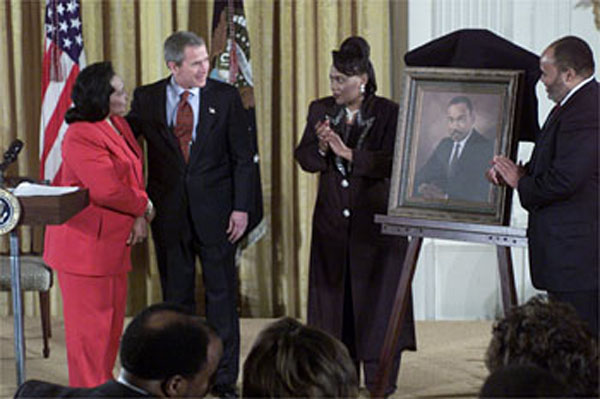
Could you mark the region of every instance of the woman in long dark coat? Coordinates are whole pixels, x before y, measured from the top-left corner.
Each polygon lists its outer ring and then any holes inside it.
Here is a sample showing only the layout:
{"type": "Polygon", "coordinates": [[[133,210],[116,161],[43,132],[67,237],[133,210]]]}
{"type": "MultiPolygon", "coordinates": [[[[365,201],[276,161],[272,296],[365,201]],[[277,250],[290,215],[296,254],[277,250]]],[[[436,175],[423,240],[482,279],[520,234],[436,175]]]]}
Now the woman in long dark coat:
{"type": "MultiPolygon", "coordinates": [[[[375,388],[375,375],[407,245],[406,238],[382,234],[380,225],[374,223],[374,214],[386,214],[399,105],[389,100],[374,95],[377,87],[373,68],[369,58],[369,45],[361,37],[350,37],[344,41],[339,51],[333,51],[333,64],[329,74],[332,96],[316,100],[310,106],[304,136],[295,151],[295,158],[306,172],[319,173],[319,189],[313,217],[313,233],[311,247],[308,310],[308,323],[321,328],[343,341],[358,367],[363,362],[366,386],[372,393],[375,388]]],[[[412,306],[410,302],[386,394],[391,394],[396,388],[401,351],[405,349],[416,349],[412,306]]]]}

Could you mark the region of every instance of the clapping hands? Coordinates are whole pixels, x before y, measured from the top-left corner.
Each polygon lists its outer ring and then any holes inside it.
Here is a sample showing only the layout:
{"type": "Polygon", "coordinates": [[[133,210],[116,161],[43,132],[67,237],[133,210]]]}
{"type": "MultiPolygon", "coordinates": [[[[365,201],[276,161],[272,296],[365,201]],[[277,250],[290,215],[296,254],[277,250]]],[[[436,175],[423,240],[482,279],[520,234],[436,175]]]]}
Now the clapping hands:
{"type": "Polygon", "coordinates": [[[319,121],[315,126],[315,130],[318,140],[319,151],[325,153],[331,149],[336,155],[352,162],[353,155],[352,150],[347,147],[339,135],[332,130],[329,124],[329,120],[319,121]]]}
{"type": "Polygon", "coordinates": [[[517,187],[519,179],[526,174],[526,170],[521,163],[517,164],[504,156],[498,155],[492,159],[492,166],[486,173],[486,178],[492,183],[496,185],[507,185],[513,188],[517,187]]]}

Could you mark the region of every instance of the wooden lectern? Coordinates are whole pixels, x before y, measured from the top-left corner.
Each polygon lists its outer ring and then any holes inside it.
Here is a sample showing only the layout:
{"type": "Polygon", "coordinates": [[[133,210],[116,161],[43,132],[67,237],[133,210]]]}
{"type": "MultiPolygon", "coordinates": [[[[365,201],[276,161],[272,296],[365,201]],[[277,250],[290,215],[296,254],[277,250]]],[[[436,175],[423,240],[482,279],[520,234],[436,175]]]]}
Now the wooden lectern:
{"type": "MultiPolygon", "coordinates": [[[[53,196],[36,196],[18,197],[21,209],[21,218],[18,225],[53,225],[62,224],[86,207],[89,202],[88,189],[83,189],[70,193],[53,196]]],[[[12,300],[14,319],[14,335],[17,381],[17,386],[25,381],[24,363],[25,359],[24,353],[23,318],[21,298],[20,274],[19,241],[17,230],[13,229],[10,233],[11,286],[12,292],[12,300]]]]}

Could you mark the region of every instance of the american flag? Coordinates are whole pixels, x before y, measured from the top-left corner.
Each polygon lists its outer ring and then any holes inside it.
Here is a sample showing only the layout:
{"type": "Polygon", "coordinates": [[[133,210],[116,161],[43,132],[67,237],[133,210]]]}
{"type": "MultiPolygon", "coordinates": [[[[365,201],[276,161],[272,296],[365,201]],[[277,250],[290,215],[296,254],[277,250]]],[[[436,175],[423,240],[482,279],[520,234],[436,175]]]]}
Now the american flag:
{"type": "Polygon", "coordinates": [[[233,85],[239,90],[249,123],[249,130],[254,154],[254,191],[251,195],[253,199],[249,214],[249,223],[247,232],[242,239],[238,248],[244,249],[260,239],[266,232],[266,224],[263,214],[263,202],[258,149],[256,123],[252,68],[250,61],[250,44],[243,4],[243,0],[215,0],[213,14],[211,63],[213,67],[210,77],[233,85]]]}
{"type": "Polygon", "coordinates": [[[42,105],[40,127],[40,174],[41,178],[52,182],[58,174],[62,161],[61,146],[62,139],[67,128],[64,118],[65,113],[71,105],[71,91],[79,71],[85,67],[85,57],[83,49],[82,26],[79,0],[46,0],[45,29],[45,50],[42,69],[42,105]]]}

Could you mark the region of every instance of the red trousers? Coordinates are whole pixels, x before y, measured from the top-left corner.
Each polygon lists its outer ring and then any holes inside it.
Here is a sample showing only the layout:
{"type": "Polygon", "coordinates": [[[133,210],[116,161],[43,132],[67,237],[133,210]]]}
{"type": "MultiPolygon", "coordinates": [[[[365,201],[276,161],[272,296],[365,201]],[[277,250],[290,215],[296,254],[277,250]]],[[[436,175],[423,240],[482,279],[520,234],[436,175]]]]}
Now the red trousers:
{"type": "Polygon", "coordinates": [[[91,387],[99,385],[113,378],[112,372],[118,351],[120,337],[122,333],[125,312],[127,292],[127,273],[107,276],[84,276],[58,271],[57,274],[62,293],[67,357],[69,376],[69,385],[76,387],[91,387]]]}

